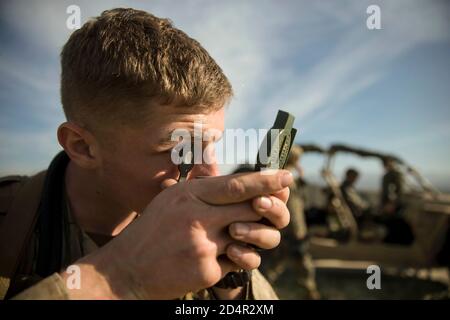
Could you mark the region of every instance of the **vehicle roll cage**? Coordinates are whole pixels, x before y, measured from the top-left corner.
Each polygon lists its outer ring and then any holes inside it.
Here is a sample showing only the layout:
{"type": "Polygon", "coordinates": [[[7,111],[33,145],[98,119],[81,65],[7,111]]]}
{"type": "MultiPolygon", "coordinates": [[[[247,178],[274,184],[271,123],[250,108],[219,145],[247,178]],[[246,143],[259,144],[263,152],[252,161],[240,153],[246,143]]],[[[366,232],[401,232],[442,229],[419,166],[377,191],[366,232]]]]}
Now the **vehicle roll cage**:
{"type": "Polygon", "coordinates": [[[358,232],[358,227],[353,215],[341,192],[340,185],[336,177],[333,173],[333,167],[335,158],[338,153],[347,153],[354,154],[358,156],[366,158],[371,157],[376,158],[382,161],[389,160],[393,161],[401,171],[412,176],[421,188],[423,192],[427,192],[434,196],[438,195],[439,191],[431,185],[432,184],[415,169],[411,166],[407,164],[400,158],[394,155],[346,145],[342,144],[332,144],[327,150],[315,144],[299,144],[304,153],[317,153],[321,154],[326,158],[321,173],[322,177],[331,191],[334,199],[331,203],[343,228],[349,230],[350,234],[350,239],[356,239],[358,232]]]}
{"type": "Polygon", "coordinates": [[[323,170],[332,172],[335,158],[338,153],[350,153],[365,158],[370,158],[368,157],[376,158],[383,162],[390,159],[398,166],[400,170],[412,176],[424,192],[429,192],[433,194],[439,194],[440,192],[424,177],[413,167],[398,157],[392,154],[384,153],[379,152],[362,148],[349,146],[344,144],[333,144],[327,149],[321,147],[315,144],[299,144],[304,153],[318,153],[324,155],[325,159],[323,170]]]}

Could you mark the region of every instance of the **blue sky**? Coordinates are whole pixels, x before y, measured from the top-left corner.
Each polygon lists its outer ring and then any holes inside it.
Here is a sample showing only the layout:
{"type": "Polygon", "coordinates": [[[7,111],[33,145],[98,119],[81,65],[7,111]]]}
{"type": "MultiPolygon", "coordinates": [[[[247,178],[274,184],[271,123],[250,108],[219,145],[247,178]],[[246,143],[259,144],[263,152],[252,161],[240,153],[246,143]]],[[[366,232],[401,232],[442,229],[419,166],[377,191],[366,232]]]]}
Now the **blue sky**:
{"type": "MultiPolygon", "coordinates": [[[[57,127],[64,119],[59,100],[59,51],[71,32],[66,27],[66,8],[73,3],[81,7],[81,22],[113,7],[132,7],[146,10],[162,17],[169,17],[176,26],[201,42],[221,66],[231,81],[236,94],[227,114],[226,126],[236,128],[262,128],[270,126],[278,109],[282,108],[297,115],[298,142],[312,142],[325,146],[336,141],[397,154],[418,168],[433,182],[440,186],[449,185],[450,129],[450,3],[446,1],[397,0],[383,1],[166,1],[72,1],[19,1],[1,2],[0,19],[0,175],[11,173],[29,174],[46,167],[59,148],[55,133],[57,127]],[[366,26],[366,7],[375,3],[381,7],[381,30],[368,30],[366,26]]],[[[338,168],[351,164],[371,176],[381,172],[380,165],[343,157],[338,168]]],[[[322,163],[318,157],[305,158],[304,169],[313,173],[322,163]]]]}

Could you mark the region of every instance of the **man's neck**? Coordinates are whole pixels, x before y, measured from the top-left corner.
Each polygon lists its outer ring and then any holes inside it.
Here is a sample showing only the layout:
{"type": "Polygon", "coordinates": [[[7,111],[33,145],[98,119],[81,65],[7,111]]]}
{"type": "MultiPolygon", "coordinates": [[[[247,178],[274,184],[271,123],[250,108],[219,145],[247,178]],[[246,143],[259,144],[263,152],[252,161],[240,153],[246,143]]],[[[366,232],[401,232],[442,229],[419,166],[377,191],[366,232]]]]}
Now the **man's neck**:
{"type": "Polygon", "coordinates": [[[136,218],[137,213],[126,208],[115,200],[113,195],[105,194],[105,189],[98,180],[94,173],[80,168],[70,161],[66,169],[65,180],[66,191],[72,215],[81,229],[87,233],[105,236],[115,236],[121,232],[124,228],[136,218]]]}

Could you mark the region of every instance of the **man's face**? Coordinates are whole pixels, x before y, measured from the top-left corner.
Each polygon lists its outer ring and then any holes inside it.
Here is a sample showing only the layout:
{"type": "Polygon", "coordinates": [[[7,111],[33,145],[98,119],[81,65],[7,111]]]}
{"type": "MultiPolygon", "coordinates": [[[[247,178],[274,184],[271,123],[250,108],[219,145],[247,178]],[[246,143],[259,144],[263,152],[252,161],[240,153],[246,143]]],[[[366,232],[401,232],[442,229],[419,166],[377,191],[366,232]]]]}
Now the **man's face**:
{"type": "MultiPolygon", "coordinates": [[[[211,151],[211,144],[220,139],[224,128],[224,108],[216,111],[201,113],[189,113],[187,108],[166,106],[152,107],[150,121],[143,126],[133,128],[129,125],[119,126],[108,132],[108,139],[101,143],[102,164],[98,171],[99,180],[102,186],[102,196],[127,210],[141,212],[161,190],[161,182],[168,178],[177,179],[179,175],[177,164],[173,163],[171,156],[173,147],[177,145],[179,141],[172,141],[171,137],[174,130],[184,129],[194,132],[194,123],[202,123],[203,132],[207,131],[214,133],[208,137],[208,141],[203,141],[203,150],[207,147],[211,151]]],[[[214,176],[219,174],[217,165],[214,161],[209,164],[203,163],[194,165],[188,176],[188,180],[199,176],[214,176]]]]}
{"type": "Polygon", "coordinates": [[[351,172],[347,174],[347,181],[348,181],[350,185],[354,185],[358,179],[358,175],[354,173],[351,172]]]}
{"type": "Polygon", "coordinates": [[[386,171],[391,171],[395,168],[394,166],[394,162],[391,160],[386,160],[384,163],[384,167],[386,171]]]}

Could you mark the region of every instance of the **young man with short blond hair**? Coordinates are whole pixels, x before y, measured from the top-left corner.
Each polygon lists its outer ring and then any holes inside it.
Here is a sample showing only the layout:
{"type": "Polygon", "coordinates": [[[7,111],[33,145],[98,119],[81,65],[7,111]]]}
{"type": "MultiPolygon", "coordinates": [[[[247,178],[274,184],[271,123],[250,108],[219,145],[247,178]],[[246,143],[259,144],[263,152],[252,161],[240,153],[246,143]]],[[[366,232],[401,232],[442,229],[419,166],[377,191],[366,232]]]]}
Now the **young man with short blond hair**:
{"type": "MultiPolygon", "coordinates": [[[[251,245],[267,249],[275,248],[280,241],[280,230],[289,223],[289,213],[286,207],[292,176],[283,169],[271,176],[254,173],[218,177],[217,164],[196,164],[184,182],[176,183],[179,175],[178,168],[171,160],[171,151],[177,142],[170,139],[171,133],[180,128],[192,130],[194,122],[202,122],[204,130],[224,131],[224,107],[233,95],[231,85],[221,69],[200,44],[172,26],[171,22],[134,9],[115,9],[104,12],[73,33],[61,52],[61,98],[67,121],[58,128],[58,141],[65,150],[54,158],[47,171],[29,179],[6,177],[0,183],[0,190],[8,210],[0,222],[2,254],[5,258],[1,265],[2,289],[7,298],[28,299],[193,299],[277,298],[275,293],[258,271],[253,272],[249,284],[221,289],[215,285],[231,271],[257,269],[261,257],[251,245]],[[74,274],[65,271],[69,265],[75,265],[80,277],[78,285],[71,285],[74,274]],[[272,225],[260,223],[261,218],[269,220],[272,225]],[[211,176],[207,179],[194,179],[199,176],[211,176]]],[[[206,146],[221,138],[217,135],[202,143],[206,146]]]]}

